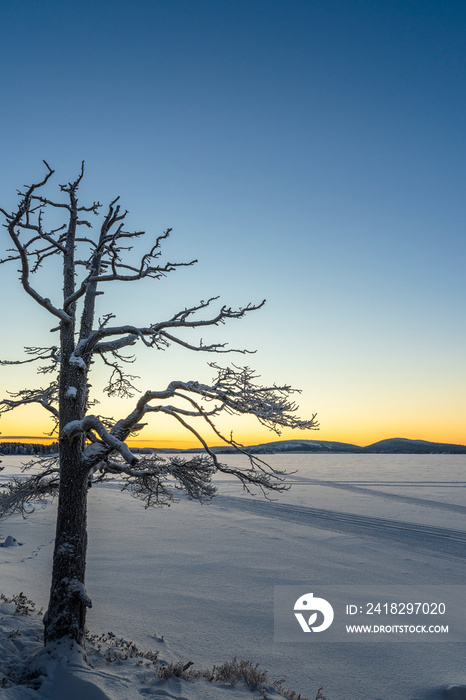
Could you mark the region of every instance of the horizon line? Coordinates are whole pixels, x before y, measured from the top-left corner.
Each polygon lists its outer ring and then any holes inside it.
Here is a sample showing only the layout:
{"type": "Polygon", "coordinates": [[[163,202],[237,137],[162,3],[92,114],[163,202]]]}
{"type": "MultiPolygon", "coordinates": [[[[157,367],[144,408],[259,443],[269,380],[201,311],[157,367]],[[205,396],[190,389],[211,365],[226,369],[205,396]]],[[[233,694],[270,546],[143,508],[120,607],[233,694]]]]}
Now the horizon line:
{"type": "MultiPolygon", "coordinates": [[[[257,442],[246,444],[242,444],[243,447],[252,447],[262,445],[267,445],[276,443],[291,442],[337,443],[361,447],[366,447],[387,440],[407,440],[415,442],[430,442],[438,444],[452,444],[460,446],[466,446],[462,442],[450,443],[434,440],[427,440],[423,438],[407,438],[396,436],[395,437],[385,438],[363,445],[340,440],[323,440],[303,438],[303,439],[296,438],[281,440],[273,440],[269,442],[257,442]]],[[[191,445],[192,441],[157,440],[141,439],[129,440],[129,446],[135,448],[140,447],[144,450],[143,446],[133,444],[143,442],[148,443],[147,448],[158,449],[179,449],[181,450],[194,449],[204,450],[203,446],[196,446],[186,447],[186,445],[191,445]],[[168,447],[163,447],[163,443],[168,444],[168,447]]],[[[17,441],[25,440],[32,441],[39,441],[40,444],[51,444],[59,442],[57,437],[51,437],[19,435],[6,435],[4,436],[0,434],[0,444],[6,440],[17,441]]],[[[232,446],[227,443],[220,443],[207,445],[211,448],[232,446]]]]}

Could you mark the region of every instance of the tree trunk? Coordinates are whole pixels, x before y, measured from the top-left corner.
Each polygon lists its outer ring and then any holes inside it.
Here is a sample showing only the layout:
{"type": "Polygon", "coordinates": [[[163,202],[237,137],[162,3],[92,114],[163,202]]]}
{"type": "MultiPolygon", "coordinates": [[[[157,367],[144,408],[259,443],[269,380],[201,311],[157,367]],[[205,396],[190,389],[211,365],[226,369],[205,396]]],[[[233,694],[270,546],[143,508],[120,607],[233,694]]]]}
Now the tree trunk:
{"type": "Polygon", "coordinates": [[[44,619],[44,639],[45,643],[67,637],[82,645],[84,640],[86,607],[90,607],[91,603],[86,594],[84,589],[87,545],[87,475],[80,466],[81,447],[79,439],[75,439],[71,444],[60,445],[60,486],[51,588],[49,606],[44,619]]]}
{"type": "MultiPolygon", "coordinates": [[[[91,602],[84,591],[87,545],[87,505],[88,473],[82,462],[82,454],[84,447],[84,436],[80,434],[72,438],[63,437],[62,433],[65,426],[74,421],[80,421],[84,417],[87,403],[87,366],[82,359],[75,356],[75,304],[69,308],[71,323],[61,325],[61,355],[59,385],[59,424],[60,428],[59,447],[60,471],[59,496],[52,578],[49,606],[44,619],[44,640],[45,644],[67,637],[82,645],[84,640],[86,607],[91,607],[91,602]]],[[[68,251],[65,257],[64,276],[64,299],[68,298],[74,292],[74,224],[69,231],[68,251]]]]}
{"type": "MultiPolygon", "coordinates": [[[[59,497],[50,599],[48,611],[44,619],[44,643],[68,636],[82,646],[84,634],[86,607],[92,606],[84,589],[87,545],[87,507],[88,473],[82,462],[82,453],[84,445],[84,438],[81,434],[70,439],[60,436],[59,443],[60,474],[59,497]]],[[[87,386],[87,369],[73,361],[73,339],[72,328],[67,333],[63,332],[62,343],[62,357],[59,392],[60,396],[60,426],[61,430],[70,422],[82,419],[85,411],[87,386]]]]}

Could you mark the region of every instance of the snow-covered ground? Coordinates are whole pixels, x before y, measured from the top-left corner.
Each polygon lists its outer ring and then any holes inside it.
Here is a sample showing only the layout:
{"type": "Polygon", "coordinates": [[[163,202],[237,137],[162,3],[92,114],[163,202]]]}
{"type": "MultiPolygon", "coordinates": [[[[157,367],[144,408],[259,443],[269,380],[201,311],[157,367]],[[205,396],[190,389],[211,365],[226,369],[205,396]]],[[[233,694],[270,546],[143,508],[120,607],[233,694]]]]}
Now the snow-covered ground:
{"type": "MultiPolygon", "coordinates": [[[[466,696],[466,629],[463,643],[436,642],[318,643],[274,642],[273,586],[301,584],[323,587],[337,584],[382,586],[404,585],[466,585],[466,458],[460,455],[268,455],[267,459],[274,466],[296,472],[288,478],[293,488],[273,502],[248,497],[231,479],[219,479],[219,496],[206,506],[185,500],[168,508],[148,511],[113,484],[91,489],[89,496],[89,549],[86,588],[95,605],[88,613],[88,626],[93,634],[113,633],[145,650],[157,650],[163,662],[193,662],[196,669],[211,668],[233,658],[247,659],[268,672],[269,680],[284,679],[284,685],[314,700],[320,685],[327,700],[464,700],[466,696]]],[[[56,698],[71,677],[77,697],[122,699],[147,696],[190,700],[259,697],[240,684],[210,683],[206,678],[154,680],[155,666],[141,657],[105,664],[91,652],[92,670],[71,654],[71,666],[48,661],[53,672],[38,691],[16,686],[0,690],[8,700],[39,697],[56,698]]],[[[39,607],[47,604],[53,542],[55,505],[37,510],[26,522],[16,516],[0,523],[0,542],[10,535],[23,545],[0,548],[0,592],[9,598],[21,591],[39,607]]],[[[40,616],[13,616],[14,604],[0,601],[0,677],[15,655],[21,658],[39,648],[40,616]]],[[[4,457],[1,480],[18,471],[21,458],[4,457]]],[[[240,464],[239,457],[225,456],[225,462],[240,464]]],[[[269,688],[266,692],[269,699],[283,697],[269,688]]]]}

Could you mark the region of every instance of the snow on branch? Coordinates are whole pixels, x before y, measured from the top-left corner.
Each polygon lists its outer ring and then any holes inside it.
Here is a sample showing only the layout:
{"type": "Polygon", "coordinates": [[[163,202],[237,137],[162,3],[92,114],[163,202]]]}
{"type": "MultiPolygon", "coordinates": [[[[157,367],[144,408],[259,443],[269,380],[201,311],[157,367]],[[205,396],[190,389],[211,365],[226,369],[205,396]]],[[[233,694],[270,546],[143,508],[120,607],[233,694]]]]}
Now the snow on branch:
{"type": "Polygon", "coordinates": [[[108,352],[114,352],[125,347],[131,346],[135,344],[140,336],[134,332],[133,334],[129,334],[113,340],[111,341],[99,343],[94,347],[94,352],[102,355],[108,352]]]}
{"type": "Polygon", "coordinates": [[[132,465],[136,464],[138,460],[131,452],[126,444],[107,431],[100,419],[95,416],[89,415],[82,419],[71,421],[62,428],[60,438],[63,440],[71,440],[77,435],[81,433],[85,434],[94,431],[98,434],[104,444],[121,454],[125,461],[132,465]]]}

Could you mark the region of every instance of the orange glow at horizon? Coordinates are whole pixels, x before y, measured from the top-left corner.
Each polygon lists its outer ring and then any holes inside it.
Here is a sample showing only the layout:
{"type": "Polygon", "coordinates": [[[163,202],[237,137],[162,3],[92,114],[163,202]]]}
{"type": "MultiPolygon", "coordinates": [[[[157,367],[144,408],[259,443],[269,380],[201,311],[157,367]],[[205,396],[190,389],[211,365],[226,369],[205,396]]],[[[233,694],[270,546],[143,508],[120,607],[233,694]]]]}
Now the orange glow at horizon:
{"type": "MultiPolygon", "coordinates": [[[[331,433],[327,431],[307,431],[303,432],[291,431],[285,431],[279,437],[275,434],[251,433],[236,436],[237,441],[246,446],[277,442],[284,440],[307,441],[322,441],[348,443],[360,446],[366,446],[385,439],[394,438],[404,438],[414,440],[424,440],[432,442],[451,444],[466,444],[464,431],[457,430],[432,432],[424,431],[412,427],[410,428],[388,430],[379,428],[350,434],[345,431],[336,431],[331,433]]],[[[127,440],[128,445],[134,448],[185,449],[202,448],[199,442],[194,439],[183,439],[174,435],[170,438],[165,439],[133,437],[127,440]]],[[[51,444],[58,441],[56,436],[52,437],[36,435],[28,436],[19,434],[11,435],[0,434],[0,444],[10,442],[42,444],[51,444]]],[[[210,447],[225,444],[218,440],[206,440],[210,447]]]]}
{"type": "MultiPolygon", "coordinates": [[[[403,438],[453,444],[466,444],[466,432],[464,428],[464,412],[461,405],[453,405],[450,412],[433,414],[428,405],[406,403],[402,409],[396,410],[396,402],[378,405],[372,415],[368,415],[366,405],[350,406],[342,401],[332,404],[331,400],[325,404],[320,395],[316,401],[323,409],[317,416],[321,427],[317,430],[298,430],[284,429],[280,435],[258,426],[256,420],[246,416],[239,418],[231,416],[218,425],[225,436],[229,436],[232,427],[235,440],[247,446],[284,440],[333,441],[365,446],[387,438],[403,438]]],[[[3,415],[0,424],[0,442],[16,442],[49,444],[58,440],[57,434],[50,436],[50,420],[41,408],[29,406],[3,415]]],[[[128,444],[136,449],[145,447],[189,449],[200,447],[199,442],[186,431],[173,429],[172,424],[158,420],[128,439],[128,444]]],[[[223,444],[215,434],[206,432],[203,436],[209,446],[223,444]]],[[[299,412],[307,416],[311,412],[303,405],[299,412]]]]}

